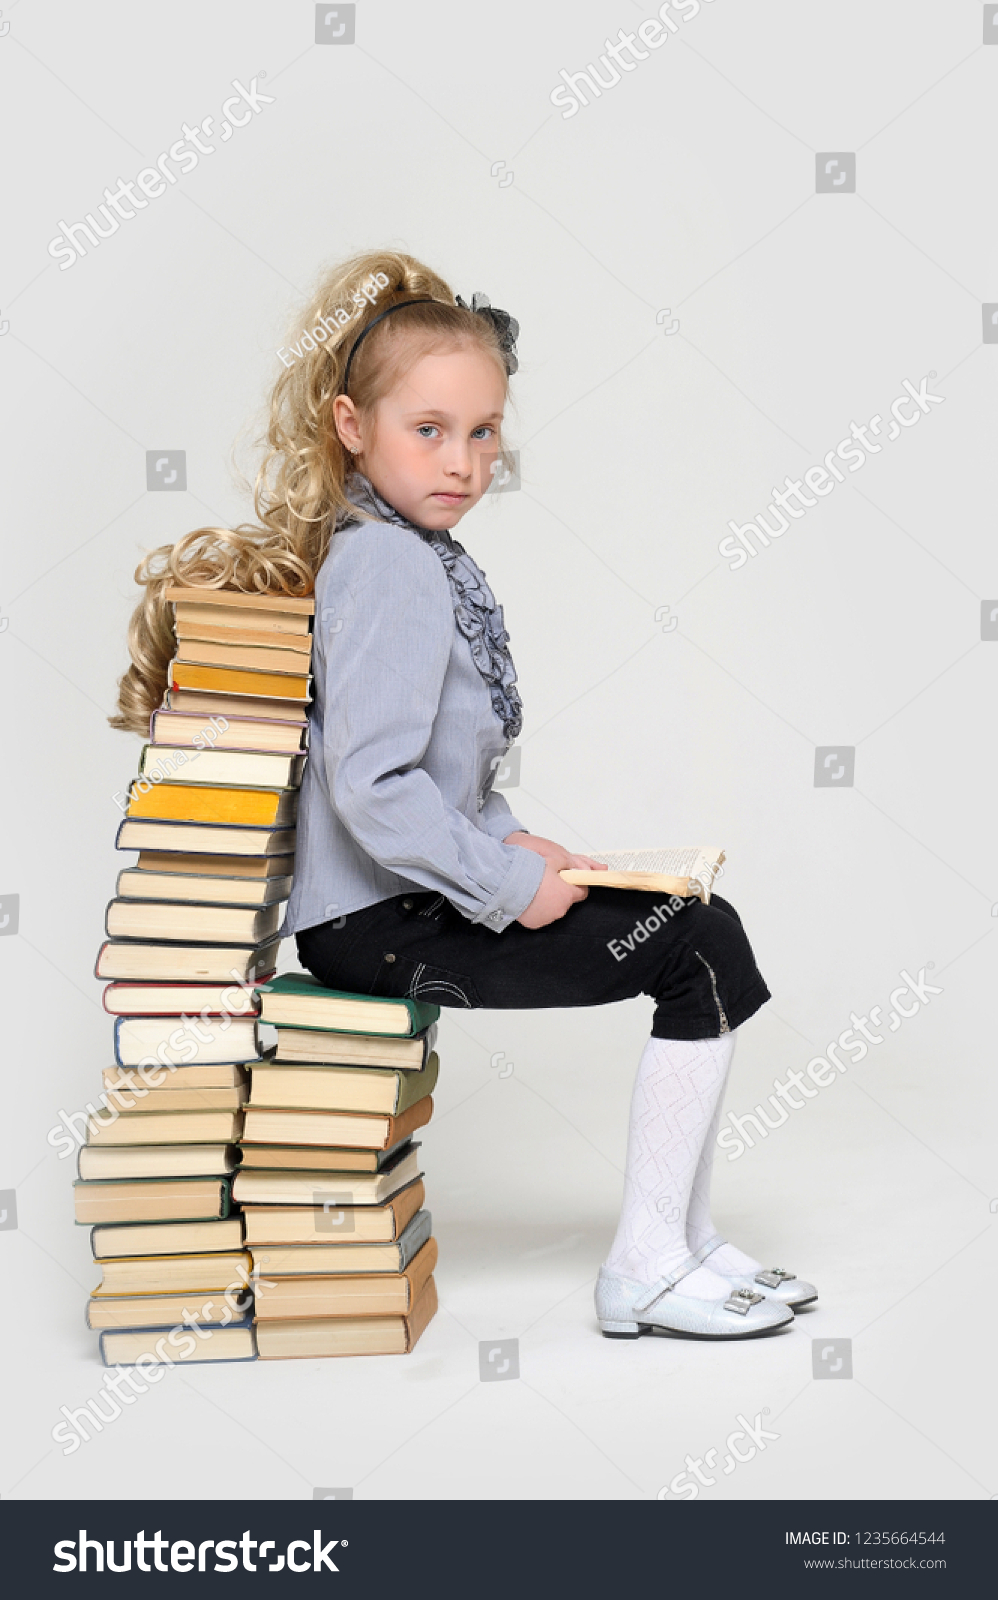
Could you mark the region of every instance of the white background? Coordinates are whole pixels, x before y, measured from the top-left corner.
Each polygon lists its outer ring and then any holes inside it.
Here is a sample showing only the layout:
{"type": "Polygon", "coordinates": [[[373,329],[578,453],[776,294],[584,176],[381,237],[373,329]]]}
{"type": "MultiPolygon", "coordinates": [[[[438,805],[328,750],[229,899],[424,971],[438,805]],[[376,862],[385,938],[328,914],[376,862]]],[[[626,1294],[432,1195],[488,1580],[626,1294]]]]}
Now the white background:
{"type": "Polygon", "coordinates": [[[16,1188],[20,1227],[0,1237],[6,1296],[3,1497],[110,1495],[309,1497],[316,1486],[351,1486],[359,1497],[648,1498],[757,1412],[779,1438],[702,1497],[984,1498],[998,1492],[993,1446],[993,1004],[998,859],[993,822],[995,643],[980,641],[980,601],[998,595],[993,523],[995,350],[982,345],[982,303],[998,300],[993,164],[998,49],[984,46],[978,0],[714,0],[600,98],[566,121],[548,95],[653,9],[627,0],[491,7],[360,2],[354,46],[315,46],[313,6],[246,0],[158,7],[13,1],[0,20],[6,241],[0,286],[6,478],[0,633],[5,770],[1,893],[20,896],[20,932],[0,940],[6,1085],[1,1188],[16,1188]],[[103,1375],[82,1312],[96,1273],[72,1213],[72,1170],[45,1141],[58,1114],[96,1097],[112,1041],[92,969],[117,871],[115,794],[133,776],[140,740],[108,729],[141,553],[204,523],[234,524],[253,514],[231,459],[254,471],[252,440],[298,310],[327,264],[381,244],[423,257],[465,298],[481,289],[522,323],[509,442],[522,450],[523,488],[480,508],[459,530],[504,605],[525,704],[521,787],[507,796],[527,826],[579,849],[717,840],[729,850],[722,892],[740,908],[774,1000],[743,1029],[727,1106],[742,1113],[922,966],[943,993],[736,1163],[719,1156],[717,1220],[738,1245],[818,1282],[820,1303],[785,1335],[745,1345],[599,1339],[590,1296],[619,1205],[630,1082],[651,1017],[648,999],[590,1012],[444,1014],[437,1116],[422,1136],[442,1309],[411,1357],[176,1370],[71,1457],[50,1437],[60,1412],[98,1393],[103,1375]],[[718,556],[719,540],[867,419],[928,373],[944,400],[739,572],[718,556]],[[68,271],[46,254],[59,222],[82,216],[254,76],[274,102],[68,271]],[[186,450],[187,494],[146,493],[145,451],[186,450]],[[478,1341],[520,1338],[520,1380],[480,1383],[478,1341]],[[815,194],[815,153],[856,151],[856,193],[815,194]],[[852,1338],[853,1380],[813,1381],[811,1340],[852,1338]],[[815,746],[855,746],[854,787],[814,788],[815,746]]]}

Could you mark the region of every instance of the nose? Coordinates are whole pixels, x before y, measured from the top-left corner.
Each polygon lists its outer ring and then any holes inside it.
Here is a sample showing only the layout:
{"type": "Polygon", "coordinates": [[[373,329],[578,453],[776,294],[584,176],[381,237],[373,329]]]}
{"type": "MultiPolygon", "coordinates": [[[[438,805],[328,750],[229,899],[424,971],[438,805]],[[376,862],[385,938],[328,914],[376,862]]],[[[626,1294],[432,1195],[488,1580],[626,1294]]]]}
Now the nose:
{"type": "Polygon", "coordinates": [[[444,458],[444,471],[449,476],[454,476],[466,481],[470,478],[472,471],[472,453],[469,441],[462,438],[455,438],[448,442],[444,458]]]}

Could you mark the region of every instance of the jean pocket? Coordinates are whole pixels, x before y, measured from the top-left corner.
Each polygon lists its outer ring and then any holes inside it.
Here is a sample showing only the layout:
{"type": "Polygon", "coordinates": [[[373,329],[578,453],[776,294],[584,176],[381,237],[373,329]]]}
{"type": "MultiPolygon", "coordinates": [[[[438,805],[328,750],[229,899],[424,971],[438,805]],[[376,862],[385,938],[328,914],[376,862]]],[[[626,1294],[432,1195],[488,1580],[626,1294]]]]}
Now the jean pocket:
{"type": "Polygon", "coordinates": [[[466,975],[447,968],[431,965],[416,959],[388,952],[383,957],[373,980],[371,994],[386,998],[406,998],[448,1007],[467,1008],[480,1008],[482,1003],[476,987],[466,975]]]}

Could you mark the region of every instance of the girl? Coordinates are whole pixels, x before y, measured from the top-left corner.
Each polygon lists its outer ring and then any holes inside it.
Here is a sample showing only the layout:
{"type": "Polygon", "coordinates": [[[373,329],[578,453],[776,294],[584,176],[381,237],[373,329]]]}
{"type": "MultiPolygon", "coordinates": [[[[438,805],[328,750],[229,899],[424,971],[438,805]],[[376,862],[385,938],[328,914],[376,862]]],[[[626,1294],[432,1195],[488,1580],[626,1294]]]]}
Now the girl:
{"type": "Polygon", "coordinates": [[[610,948],[651,912],[645,892],[569,886],[558,871],[597,864],[525,829],[493,786],[497,766],[520,731],[523,714],[501,606],[453,531],[489,486],[491,469],[504,456],[501,428],[519,325],[480,295],[468,307],[435,273],[406,254],[378,253],[351,259],[325,277],[304,319],[309,332],[273,391],[266,457],[254,490],[261,528],[201,529],[147,556],[135,575],[146,591],[129,631],[133,665],[121,680],[118,726],[142,732],[162,695],[175,642],[165,588],[173,582],[315,596],[315,699],[310,711],[310,753],[300,799],[295,874],[282,934],[295,934],[300,961],[326,986],[384,997],[411,996],[445,1006],[507,1008],[595,1005],[649,993],[657,1004],[633,1089],[623,1201],[617,1232],[595,1286],[596,1314],[604,1336],[633,1337],[652,1328],[716,1338],[746,1337],[783,1328],[817,1292],[781,1268],[770,1271],[716,1233],[708,1206],[714,1146],[736,1030],[770,997],[736,912],[725,900],[674,899],[658,911],[659,928],[622,961],[610,948]]]}

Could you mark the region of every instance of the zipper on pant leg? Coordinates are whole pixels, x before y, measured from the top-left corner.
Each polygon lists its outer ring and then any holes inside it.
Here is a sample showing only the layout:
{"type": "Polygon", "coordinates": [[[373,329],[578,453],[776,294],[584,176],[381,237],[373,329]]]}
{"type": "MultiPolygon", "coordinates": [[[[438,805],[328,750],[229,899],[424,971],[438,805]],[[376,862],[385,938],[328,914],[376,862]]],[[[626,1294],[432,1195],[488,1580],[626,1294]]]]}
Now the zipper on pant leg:
{"type": "Polygon", "coordinates": [[[693,951],[707,968],[710,978],[714,1001],[718,1012],[721,1034],[731,1032],[718,992],[715,972],[699,951],[693,951]]]}

